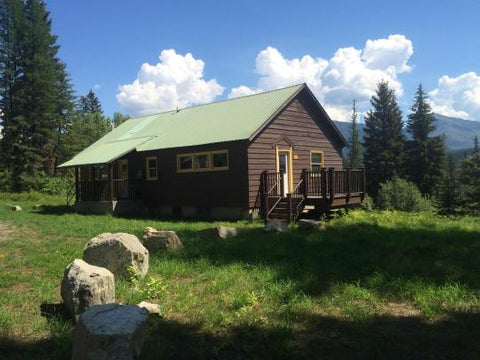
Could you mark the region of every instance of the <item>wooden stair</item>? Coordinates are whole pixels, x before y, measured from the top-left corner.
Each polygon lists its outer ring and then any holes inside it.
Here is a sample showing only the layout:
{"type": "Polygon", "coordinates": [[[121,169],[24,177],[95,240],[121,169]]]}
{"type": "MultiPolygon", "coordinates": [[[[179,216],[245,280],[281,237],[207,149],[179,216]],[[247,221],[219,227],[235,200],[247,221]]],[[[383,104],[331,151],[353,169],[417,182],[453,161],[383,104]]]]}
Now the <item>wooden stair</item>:
{"type": "MultiPolygon", "coordinates": [[[[288,198],[284,197],[278,203],[271,212],[269,216],[270,219],[273,219],[289,221],[291,220],[295,221],[297,220],[297,216],[293,213],[294,218],[289,220],[288,198]]],[[[298,208],[297,207],[300,202],[300,200],[292,199],[292,209],[298,208]]],[[[300,212],[301,214],[304,206],[305,205],[303,205],[301,210],[300,212]]]]}

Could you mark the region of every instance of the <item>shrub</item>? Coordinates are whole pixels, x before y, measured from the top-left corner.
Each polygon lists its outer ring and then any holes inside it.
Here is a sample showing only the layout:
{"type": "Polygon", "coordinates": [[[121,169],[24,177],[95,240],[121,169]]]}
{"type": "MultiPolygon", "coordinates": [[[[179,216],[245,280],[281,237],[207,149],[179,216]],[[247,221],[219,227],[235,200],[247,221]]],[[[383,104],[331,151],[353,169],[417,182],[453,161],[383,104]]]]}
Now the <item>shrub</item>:
{"type": "Polygon", "coordinates": [[[411,212],[434,212],[434,207],[430,199],[423,197],[416,185],[404,179],[396,177],[380,185],[380,189],[378,197],[378,206],[380,209],[393,210],[399,210],[411,212]]]}

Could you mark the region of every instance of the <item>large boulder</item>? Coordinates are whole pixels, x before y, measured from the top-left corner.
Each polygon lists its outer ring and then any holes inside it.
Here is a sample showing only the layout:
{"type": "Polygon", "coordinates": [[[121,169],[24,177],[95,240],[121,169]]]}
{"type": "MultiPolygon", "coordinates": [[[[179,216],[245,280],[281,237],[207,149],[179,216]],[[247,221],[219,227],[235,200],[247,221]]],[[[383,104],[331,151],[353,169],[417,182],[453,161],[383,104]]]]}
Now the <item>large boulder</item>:
{"type": "Polygon", "coordinates": [[[73,360],[108,360],[112,359],[121,360],[130,360],[139,359],[142,347],[144,342],[146,325],[149,313],[146,309],[133,305],[124,306],[117,304],[102,305],[94,306],[80,316],[79,321],[76,327],[73,342],[73,360]]]}
{"type": "Polygon", "coordinates": [[[201,237],[214,238],[218,238],[225,239],[236,236],[241,232],[238,228],[233,227],[217,226],[219,227],[208,228],[200,231],[199,233],[201,237]]]}
{"type": "Polygon", "coordinates": [[[130,275],[128,270],[130,266],[136,271],[139,276],[143,277],[147,273],[149,265],[149,252],[141,243],[135,235],[124,233],[103,233],[92,239],[86,244],[83,253],[83,259],[90,264],[107,268],[115,275],[115,278],[128,278],[130,275]]]}
{"type": "Polygon", "coordinates": [[[289,231],[288,223],[285,221],[275,219],[273,220],[269,220],[265,226],[264,225],[264,230],[265,232],[278,233],[285,232],[289,231]]]}
{"type": "Polygon", "coordinates": [[[94,305],[106,304],[115,302],[115,298],[114,275],[108,270],[104,268],[91,265],[80,259],[76,259],[66,267],[61,285],[61,295],[66,307],[75,319],[83,312],[90,307],[94,305]]]}
{"type": "Polygon", "coordinates": [[[144,230],[143,241],[143,245],[150,251],[156,251],[160,250],[173,251],[182,248],[183,246],[182,242],[174,231],[158,231],[154,228],[148,227],[144,230]]]}

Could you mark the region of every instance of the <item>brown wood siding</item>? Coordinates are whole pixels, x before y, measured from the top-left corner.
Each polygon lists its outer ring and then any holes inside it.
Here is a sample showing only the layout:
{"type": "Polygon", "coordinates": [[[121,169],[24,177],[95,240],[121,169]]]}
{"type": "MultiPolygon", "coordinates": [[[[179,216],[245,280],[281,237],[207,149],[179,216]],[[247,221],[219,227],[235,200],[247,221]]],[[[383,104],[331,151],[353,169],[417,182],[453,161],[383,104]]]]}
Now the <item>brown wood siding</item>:
{"type": "Polygon", "coordinates": [[[325,167],[343,168],[341,155],[342,143],[338,137],[330,127],[322,112],[318,109],[311,98],[305,92],[301,92],[272,122],[257,135],[248,148],[249,208],[254,207],[260,184],[260,176],[263,170],[276,171],[276,146],[281,150],[287,150],[291,145],[294,158],[298,155],[298,159],[293,159],[293,184],[297,184],[303,169],[310,169],[310,150],[321,150],[324,154],[324,163],[325,167]]]}
{"type": "Polygon", "coordinates": [[[247,148],[247,141],[236,141],[199,146],[187,147],[144,152],[134,152],[128,155],[129,179],[144,181],[143,192],[146,203],[151,205],[181,207],[189,206],[210,208],[215,207],[235,207],[248,210],[247,148]],[[218,150],[228,150],[229,156],[229,170],[177,173],[177,155],[187,153],[206,152],[218,150]],[[147,156],[157,156],[158,180],[145,181],[146,161],[147,156]]]}

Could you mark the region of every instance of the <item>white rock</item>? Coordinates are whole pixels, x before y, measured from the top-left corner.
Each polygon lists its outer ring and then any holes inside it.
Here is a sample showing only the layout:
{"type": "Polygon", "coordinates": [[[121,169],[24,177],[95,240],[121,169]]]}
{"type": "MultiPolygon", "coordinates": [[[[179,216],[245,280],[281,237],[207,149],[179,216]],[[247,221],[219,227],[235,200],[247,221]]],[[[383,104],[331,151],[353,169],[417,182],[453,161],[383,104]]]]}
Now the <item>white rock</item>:
{"type": "Polygon", "coordinates": [[[156,251],[160,250],[173,251],[182,248],[183,246],[182,242],[174,231],[158,231],[154,228],[148,227],[144,230],[143,241],[143,245],[150,251],[156,251]]]}
{"type": "Polygon", "coordinates": [[[12,206],[12,211],[21,211],[22,209],[19,205],[16,205],[12,206]]]}
{"type": "Polygon", "coordinates": [[[213,238],[219,238],[224,239],[236,236],[240,233],[240,229],[232,227],[218,226],[219,227],[210,228],[202,230],[199,232],[200,236],[204,237],[213,238]]]}
{"type": "Polygon", "coordinates": [[[76,259],[66,267],[61,285],[61,295],[66,307],[76,320],[80,314],[93,305],[105,304],[115,302],[115,298],[114,275],[108,270],[104,268],[90,265],[81,259],[76,259]]]}
{"type": "Polygon", "coordinates": [[[73,360],[133,360],[139,358],[145,337],[146,322],[149,314],[147,310],[134,305],[130,305],[126,306],[117,304],[102,305],[94,306],[80,316],[79,321],[76,327],[73,342],[73,360]]]}
{"type": "Polygon", "coordinates": [[[302,219],[298,220],[298,225],[299,229],[304,230],[321,230],[325,229],[325,223],[321,221],[309,219],[302,219]]]}
{"type": "Polygon", "coordinates": [[[156,314],[160,315],[160,308],[158,304],[155,304],[144,301],[142,301],[142,302],[138,304],[138,306],[145,309],[151,314],[156,314]]]}
{"type": "Polygon", "coordinates": [[[265,232],[272,232],[276,233],[285,232],[289,230],[288,224],[286,221],[278,220],[269,220],[265,226],[264,229],[265,232]]]}
{"type": "Polygon", "coordinates": [[[139,275],[143,277],[147,273],[149,264],[149,252],[141,243],[135,235],[124,233],[103,233],[92,239],[86,245],[83,252],[83,259],[90,264],[107,268],[115,275],[115,278],[129,278],[128,268],[132,266],[136,269],[139,275]]]}

